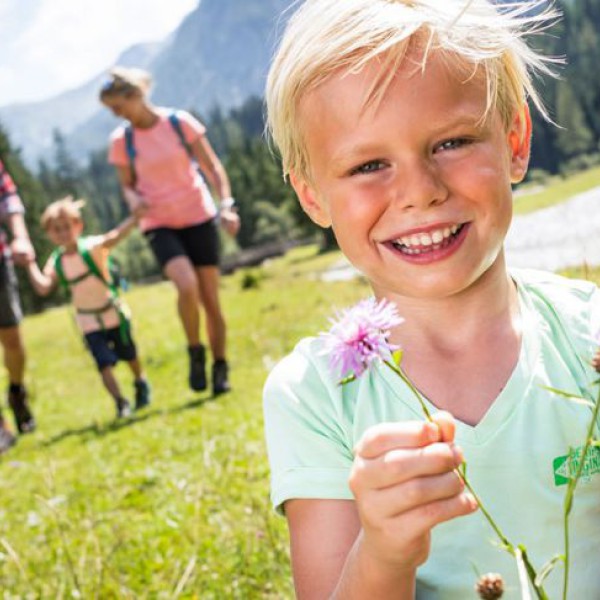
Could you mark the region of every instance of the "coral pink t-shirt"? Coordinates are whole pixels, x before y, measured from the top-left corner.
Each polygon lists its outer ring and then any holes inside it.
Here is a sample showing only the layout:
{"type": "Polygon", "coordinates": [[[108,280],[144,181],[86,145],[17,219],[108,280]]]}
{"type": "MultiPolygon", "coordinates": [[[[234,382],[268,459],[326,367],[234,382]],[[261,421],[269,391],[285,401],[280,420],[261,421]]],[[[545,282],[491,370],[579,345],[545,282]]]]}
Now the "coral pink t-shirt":
{"type": "MultiPolygon", "coordinates": [[[[136,177],[136,190],[148,203],[148,211],[140,221],[140,230],[145,231],[161,227],[176,228],[188,227],[207,221],[215,216],[217,212],[214,202],[206,184],[194,165],[180,139],[169,120],[172,109],[158,108],[159,121],[148,129],[133,128],[133,144],[136,154],[134,162],[136,177]]],[[[111,134],[108,158],[110,164],[121,167],[130,167],[126,149],[125,126],[120,126],[111,134]]],[[[206,132],[205,127],[187,112],[178,110],[176,113],[184,136],[188,144],[193,144],[206,132]]]]}

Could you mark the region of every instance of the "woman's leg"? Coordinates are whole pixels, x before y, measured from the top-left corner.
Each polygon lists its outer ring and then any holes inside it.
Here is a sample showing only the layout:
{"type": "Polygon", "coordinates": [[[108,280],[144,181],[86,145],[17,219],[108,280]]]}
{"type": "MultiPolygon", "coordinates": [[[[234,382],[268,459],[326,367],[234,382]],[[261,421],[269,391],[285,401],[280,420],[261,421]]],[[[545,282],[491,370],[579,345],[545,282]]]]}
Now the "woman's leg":
{"type": "Polygon", "coordinates": [[[228,392],[231,388],[228,373],[229,369],[226,359],[226,326],[219,299],[219,267],[196,267],[201,300],[205,310],[208,335],[214,360],[212,368],[212,387],[214,396],[228,392]]]}
{"type": "Polygon", "coordinates": [[[189,347],[197,347],[200,343],[200,298],[196,273],[192,264],[186,256],[179,256],[170,260],[164,267],[164,272],[168,279],[172,281],[176,288],[178,297],[177,304],[180,318],[189,347]]]}
{"type": "Polygon", "coordinates": [[[208,338],[214,360],[224,360],[226,356],[226,323],[221,309],[219,297],[219,279],[220,275],[219,268],[214,266],[196,267],[200,300],[205,311],[208,338]]]}

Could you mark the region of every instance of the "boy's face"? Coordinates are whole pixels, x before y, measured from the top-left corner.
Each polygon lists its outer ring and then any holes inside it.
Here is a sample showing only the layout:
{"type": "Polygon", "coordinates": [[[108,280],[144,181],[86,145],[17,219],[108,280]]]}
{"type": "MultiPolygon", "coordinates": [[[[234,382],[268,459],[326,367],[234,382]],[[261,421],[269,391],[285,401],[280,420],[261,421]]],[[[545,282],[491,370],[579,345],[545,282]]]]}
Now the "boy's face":
{"type": "Polygon", "coordinates": [[[311,183],[290,176],[303,207],[315,222],[323,226],[332,225],[342,251],[370,280],[377,295],[423,298],[444,298],[466,289],[492,268],[499,270],[504,267],[502,247],[512,216],[511,182],[519,182],[525,175],[529,155],[528,114],[516,117],[508,132],[495,111],[481,124],[487,98],[482,78],[449,73],[439,57],[432,56],[425,70],[401,68],[378,106],[364,109],[364,98],[378,71],[371,64],[360,73],[335,75],[303,99],[299,107],[303,134],[311,171],[311,183]]]}
{"type": "Polygon", "coordinates": [[[79,219],[75,219],[64,216],[60,216],[51,221],[47,230],[48,237],[54,245],[67,247],[76,244],[77,239],[81,234],[83,230],[83,222],[79,219]]]}

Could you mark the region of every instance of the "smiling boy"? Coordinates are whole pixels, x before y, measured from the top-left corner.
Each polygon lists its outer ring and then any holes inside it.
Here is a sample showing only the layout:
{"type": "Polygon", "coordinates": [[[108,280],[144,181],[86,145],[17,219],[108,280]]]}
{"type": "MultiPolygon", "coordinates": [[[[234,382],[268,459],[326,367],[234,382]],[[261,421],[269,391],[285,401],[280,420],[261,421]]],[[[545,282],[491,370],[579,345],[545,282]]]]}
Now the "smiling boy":
{"type": "MultiPolygon", "coordinates": [[[[439,410],[435,426],[422,420],[410,392],[384,370],[377,370],[342,389],[329,371],[320,339],[306,339],[273,370],[265,387],[265,426],[272,473],[272,501],[288,520],[295,587],[299,597],[465,599],[473,596],[474,570],[501,572],[510,594],[517,594],[519,582],[514,559],[491,543],[492,533],[454,471],[466,456],[471,481],[512,538],[526,545],[536,566],[563,550],[562,505],[564,494],[552,465],[584,441],[590,409],[559,402],[541,386],[551,386],[587,396],[594,374],[589,362],[595,351],[590,334],[600,328],[600,296],[595,286],[542,273],[507,270],[503,245],[512,218],[512,185],[523,180],[529,162],[531,123],[526,98],[544,111],[530,79],[532,70],[546,70],[542,59],[523,42],[523,32],[550,17],[530,10],[535,2],[497,11],[488,1],[438,0],[307,0],[291,19],[269,73],[267,96],[270,129],[302,208],[321,227],[332,227],[342,252],[368,278],[376,298],[394,302],[405,322],[391,331],[390,343],[403,347],[402,367],[432,410],[439,410]]],[[[598,571],[585,566],[600,531],[598,475],[581,488],[572,518],[572,598],[582,597],[600,584],[598,571]]],[[[558,596],[562,574],[558,568],[547,578],[546,587],[558,596]]]]}

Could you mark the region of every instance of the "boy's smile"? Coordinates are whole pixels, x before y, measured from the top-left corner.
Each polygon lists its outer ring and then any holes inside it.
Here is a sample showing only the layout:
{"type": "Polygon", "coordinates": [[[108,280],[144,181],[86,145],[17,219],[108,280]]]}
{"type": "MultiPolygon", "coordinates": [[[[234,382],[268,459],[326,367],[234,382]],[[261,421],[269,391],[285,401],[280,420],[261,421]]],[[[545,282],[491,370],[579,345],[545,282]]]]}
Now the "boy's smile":
{"type": "Polygon", "coordinates": [[[458,293],[475,283],[487,270],[503,261],[502,245],[512,217],[511,184],[524,178],[529,152],[527,118],[516,117],[508,129],[493,109],[485,120],[486,92],[481,75],[455,68],[450,72],[439,55],[432,54],[423,72],[406,59],[379,103],[365,105],[365,100],[378,74],[377,65],[370,62],[359,74],[336,73],[304,98],[299,107],[304,142],[310,162],[311,183],[292,176],[292,182],[307,213],[321,226],[332,225],[343,253],[370,279],[377,293],[421,297],[442,297],[458,293]]]}

